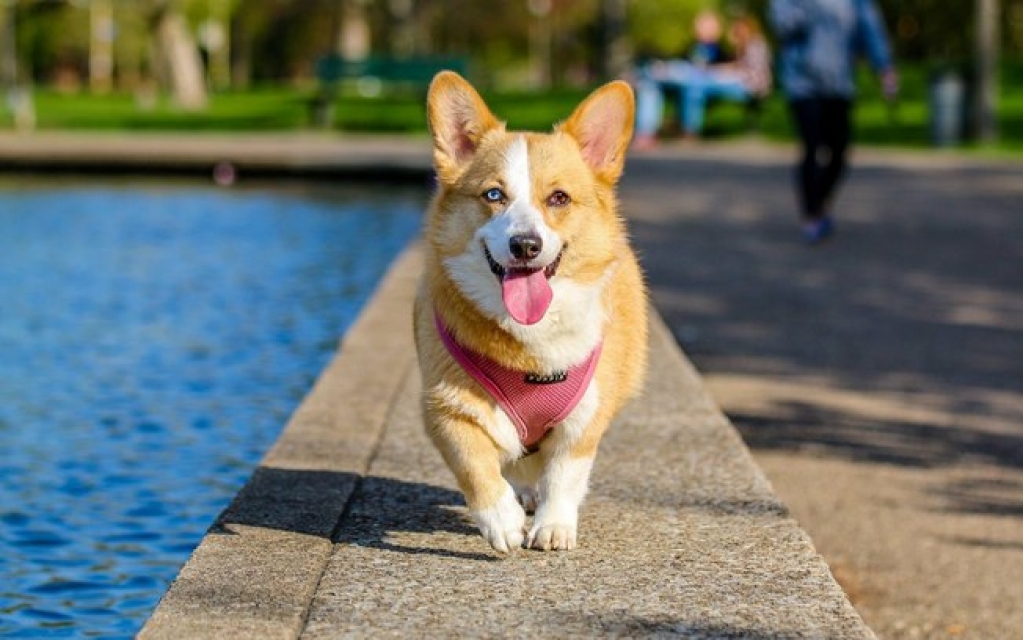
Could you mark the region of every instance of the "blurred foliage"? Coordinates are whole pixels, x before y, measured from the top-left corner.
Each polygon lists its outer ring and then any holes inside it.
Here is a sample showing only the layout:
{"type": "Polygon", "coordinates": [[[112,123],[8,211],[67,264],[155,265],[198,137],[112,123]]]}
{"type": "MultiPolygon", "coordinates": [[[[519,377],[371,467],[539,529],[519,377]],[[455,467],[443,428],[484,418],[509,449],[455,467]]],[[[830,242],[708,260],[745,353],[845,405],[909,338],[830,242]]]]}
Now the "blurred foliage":
{"type": "Polygon", "coordinates": [[[17,35],[17,45],[22,67],[26,66],[36,82],[70,80],[76,83],[87,71],[89,43],[89,21],[81,19],[86,15],[80,10],[72,10],[69,5],[35,3],[24,6],[16,5],[17,35]]]}
{"type": "Polygon", "coordinates": [[[232,47],[232,78],[235,84],[246,87],[250,82],[261,83],[301,78],[308,75],[314,60],[332,49],[337,25],[336,7],[339,3],[335,0],[239,0],[233,12],[230,28],[232,47]]]}
{"type": "MultiPolygon", "coordinates": [[[[213,18],[228,22],[231,75],[234,85],[310,81],[315,60],[336,48],[344,3],[360,10],[370,32],[373,53],[385,55],[448,54],[470,58],[476,81],[486,85],[529,86],[538,46],[549,48],[549,73],[555,85],[582,85],[593,82],[601,47],[602,23],[600,9],[605,0],[519,0],[507,2],[482,2],[478,0],[113,0],[116,34],[114,49],[117,82],[121,88],[131,88],[148,79],[151,69],[148,21],[154,7],[166,1],[185,14],[196,33],[213,18]]],[[[90,27],[88,1],[10,0],[16,9],[18,54],[23,75],[30,75],[36,82],[71,89],[85,84],[88,73],[90,27]]],[[[974,2],[967,0],[879,0],[901,60],[961,65],[971,56],[974,27],[974,2]]],[[[635,53],[665,56],[681,53],[690,43],[692,18],[702,8],[716,8],[728,16],[746,10],[762,17],[770,0],[618,0],[627,6],[626,36],[635,53]]],[[[1001,0],[1003,53],[1007,56],[1023,54],[1023,0],[1001,0]]]]}
{"type": "Polygon", "coordinates": [[[629,4],[628,23],[628,31],[635,54],[639,57],[681,57],[693,42],[691,26],[697,13],[703,9],[721,10],[721,2],[682,0],[662,0],[655,2],[635,1],[629,4]]]}
{"type": "MultiPolygon", "coordinates": [[[[270,87],[214,94],[206,112],[185,113],[165,99],[141,109],[132,93],[120,92],[108,95],[70,94],[42,89],[34,93],[39,129],[158,131],[294,131],[310,127],[313,90],[289,87],[270,87]]],[[[861,93],[855,112],[856,141],[866,144],[923,148],[929,145],[927,93],[929,65],[908,63],[902,69],[903,93],[893,108],[882,99],[876,81],[865,68],[860,79],[861,93]]],[[[421,94],[413,91],[376,97],[342,96],[335,102],[334,129],[345,131],[426,134],[425,110],[421,94]]],[[[586,89],[556,89],[544,92],[516,92],[485,90],[482,94],[493,109],[515,129],[548,130],[554,122],[564,119],[584,96],[586,89]]],[[[723,139],[755,132],[769,139],[792,140],[793,134],[790,117],[782,96],[777,93],[764,101],[761,112],[753,119],[741,106],[731,103],[715,103],[708,112],[705,133],[709,139],[723,139]]],[[[1023,59],[1006,60],[1002,70],[999,124],[1003,136],[995,148],[1016,153],[1023,152],[1023,59]]],[[[0,128],[10,126],[10,116],[0,112],[0,128]]]]}
{"type": "MultiPolygon", "coordinates": [[[[899,57],[912,60],[929,60],[938,65],[959,64],[966,62],[973,55],[973,41],[975,29],[975,2],[964,0],[900,0],[896,2],[884,2],[880,5],[899,57]]],[[[1002,0],[1004,11],[1014,3],[1007,0],[1002,0]]]]}

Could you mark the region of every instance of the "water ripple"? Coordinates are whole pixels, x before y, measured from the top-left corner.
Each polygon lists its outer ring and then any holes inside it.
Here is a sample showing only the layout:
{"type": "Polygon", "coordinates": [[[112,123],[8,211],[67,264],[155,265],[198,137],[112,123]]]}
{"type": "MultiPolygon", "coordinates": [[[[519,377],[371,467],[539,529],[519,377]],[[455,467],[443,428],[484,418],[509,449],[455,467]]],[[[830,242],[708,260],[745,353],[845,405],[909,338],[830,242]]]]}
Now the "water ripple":
{"type": "Polygon", "coordinates": [[[388,194],[317,187],[221,191],[202,187],[128,184],[77,186],[0,186],[0,451],[0,635],[7,637],[130,637],[136,632],[218,512],[243,483],[329,357],[386,266],[417,231],[423,193],[391,190],[388,194]]]}

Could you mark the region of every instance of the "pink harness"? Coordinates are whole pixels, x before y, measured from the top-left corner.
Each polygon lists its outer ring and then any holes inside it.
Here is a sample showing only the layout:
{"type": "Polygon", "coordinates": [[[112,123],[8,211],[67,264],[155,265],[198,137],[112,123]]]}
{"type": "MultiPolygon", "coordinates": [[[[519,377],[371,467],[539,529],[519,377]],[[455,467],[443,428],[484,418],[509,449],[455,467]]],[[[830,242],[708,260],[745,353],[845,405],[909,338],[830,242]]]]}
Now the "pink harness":
{"type": "Polygon", "coordinates": [[[515,425],[521,442],[528,449],[533,449],[551,428],[565,419],[579,403],[593,376],[600,356],[602,344],[598,345],[584,361],[570,368],[567,372],[561,371],[548,375],[533,374],[509,369],[485,356],[466,349],[458,342],[435,313],[435,321],[439,335],[450,354],[501,406],[515,425]]]}

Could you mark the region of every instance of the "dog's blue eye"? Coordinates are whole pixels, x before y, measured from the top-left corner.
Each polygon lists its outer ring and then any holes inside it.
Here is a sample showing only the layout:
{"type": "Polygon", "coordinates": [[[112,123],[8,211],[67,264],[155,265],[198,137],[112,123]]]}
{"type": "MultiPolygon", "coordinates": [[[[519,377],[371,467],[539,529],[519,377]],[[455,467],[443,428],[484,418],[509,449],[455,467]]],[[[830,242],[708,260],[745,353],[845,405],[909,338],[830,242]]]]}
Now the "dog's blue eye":
{"type": "Polygon", "coordinates": [[[505,199],[505,195],[501,189],[495,187],[488,190],[483,194],[483,198],[490,203],[496,203],[501,202],[505,199]]]}

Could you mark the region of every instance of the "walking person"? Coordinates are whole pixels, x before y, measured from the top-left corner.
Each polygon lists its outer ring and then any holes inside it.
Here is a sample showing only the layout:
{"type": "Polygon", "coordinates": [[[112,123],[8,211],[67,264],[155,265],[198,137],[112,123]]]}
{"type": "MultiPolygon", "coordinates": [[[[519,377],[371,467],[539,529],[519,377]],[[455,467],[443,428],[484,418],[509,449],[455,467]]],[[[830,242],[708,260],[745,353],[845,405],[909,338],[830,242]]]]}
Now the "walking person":
{"type": "Polygon", "coordinates": [[[880,78],[886,99],[894,99],[898,89],[898,79],[894,68],[890,46],[882,20],[873,0],[770,0],[769,17],[780,43],[779,74],[802,145],[801,157],[796,169],[796,181],[803,222],[802,233],[807,242],[814,244],[826,239],[835,232],[831,208],[836,187],[844,174],[847,164],[846,157],[851,135],[851,111],[855,94],[854,66],[859,55],[865,55],[880,78]]]}

